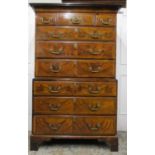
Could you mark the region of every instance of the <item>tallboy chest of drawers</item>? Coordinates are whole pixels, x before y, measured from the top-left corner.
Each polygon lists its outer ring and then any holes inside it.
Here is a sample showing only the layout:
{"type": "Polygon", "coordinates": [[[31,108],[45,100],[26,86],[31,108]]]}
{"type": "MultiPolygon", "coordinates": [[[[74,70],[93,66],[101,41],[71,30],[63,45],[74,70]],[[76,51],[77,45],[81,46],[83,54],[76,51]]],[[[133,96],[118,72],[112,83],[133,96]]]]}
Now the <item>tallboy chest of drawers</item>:
{"type": "Polygon", "coordinates": [[[37,150],[41,143],[54,139],[95,139],[99,141],[104,141],[110,145],[111,151],[118,151],[117,122],[117,80],[115,79],[116,67],[116,17],[118,6],[113,8],[112,6],[106,7],[100,4],[90,5],[91,4],[84,5],[79,3],[75,4],[70,4],[64,3],[62,4],[52,4],[48,5],[34,4],[30,4],[35,8],[36,18],[35,63],[35,77],[33,81],[33,97],[32,134],[30,139],[31,145],[31,150],[37,150]]]}

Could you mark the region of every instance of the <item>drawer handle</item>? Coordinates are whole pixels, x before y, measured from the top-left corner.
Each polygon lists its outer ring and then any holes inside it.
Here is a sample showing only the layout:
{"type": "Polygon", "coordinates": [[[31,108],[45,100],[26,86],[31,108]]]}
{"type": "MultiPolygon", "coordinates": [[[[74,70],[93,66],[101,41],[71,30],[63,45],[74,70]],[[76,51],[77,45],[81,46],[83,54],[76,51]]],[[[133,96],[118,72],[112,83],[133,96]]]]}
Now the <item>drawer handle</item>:
{"type": "Polygon", "coordinates": [[[107,19],[100,19],[101,24],[104,25],[110,25],[110,22],[113,20],[109,18],[107,19]]]}
{"type": "Polygon", "coordinates": [[[53,18],[48,18],[42,17],[41,20],[42,24],[48,24],[53,23],[53,18]]]}
{"type": "Polygon", "coordinates": [[[98,87],[92,88],[94,87],[89,86],[88,91],[89,89],[89,93],[94,94],[99,94],[100,93],[100,89],[98,87]]]}
{"type": "Polygon", "coordinates": [[[60,72],[61,68],[60,66],[56,64],[52,64],[50,67],[50,68],[53,73],[57,73],[60,72]]]}
{"type": "Polygon", "coordinates": [[[72,25],[73,24],[80,24],[81,23],[81,19],[78,17],[75,17],[71,18],[72,25]]]}
{"type": "Polygon", "coordinates": [[[101,124],[99,123],[98,122],[95,126],[91,124],[87,124],[89,130],[93,131],[97,131],[101,128],[101,124]]]}
{"type": "Polygon", "coordinates": [[[90,34],[90,37],[93,39],[99,39],[101,35],[102,34],[100,34],[96,32],[92,33],[94,34],[90,34]]]}
{"type": "Polygon", "coordinates": [[[100,108],[101,106],[98,102],[96,105],[90,104],[88,106],[89,110],[95,112],[93,111],[98,111],[100,108]]]}
{"type": "Polygon", "coordinates": [[[95,66],[90,66],[89,69],[90,72],[95,73],[101,72],[101,68],[102,69],[100,66],[94,67],[95,66]]]}
{"type": "Polygon", "coordinates": [[[59,86],[49,86],[48,89],[50,93],[59,93],[61,89],[61,87],[59,86]]]}
{"type": "Polygon", "coordinates": [[[52,38],[59,39],[61,39],[63,34],[61,33],[56,33],[58,34],[51,32],[50,34],[52,38]]]}
{"type": "Polygon", "coordinates": [[[64,49],[62,48],[60,49],[51,49],[50,48],[49,53],[57,55],[63,54],[64,53],[64,49]]]}
{"type": "Polygon", "coordinates": [[[61,105],[60,104],[56,104],[52,103],[48,105],[50,106],[49,107],[51,111],[58,111],[59,110],[61,105]]]}
{"type": "Polygon", "coordinates": [[[89,49],[88,52],[89,53],[93,55],[98,55],[102,53],[103,52],[105,51],[103,50],[97,50],[89,49]]]}
{"type": "Polygon", "coordinates": [[[62,124],[63,123],[53,124],[52,123],[48,124],[48,125],[51,130],[57,131],[61,128],[62,124]]]}

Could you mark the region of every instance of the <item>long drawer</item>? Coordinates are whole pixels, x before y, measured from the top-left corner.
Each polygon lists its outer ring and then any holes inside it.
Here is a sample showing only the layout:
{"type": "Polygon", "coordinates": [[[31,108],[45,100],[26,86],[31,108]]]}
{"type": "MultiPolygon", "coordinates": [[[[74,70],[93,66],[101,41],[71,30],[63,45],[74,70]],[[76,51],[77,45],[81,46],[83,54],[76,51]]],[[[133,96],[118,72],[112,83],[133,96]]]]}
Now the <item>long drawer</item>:
{"type": "Polygon", "coordinates": [[[34,81],[33,86],[33,93],[34,95],[55,96],[116,96],[117,94],[117,86],[116,81],[111,81],[93,82],[83,82],[65,81],[44,81],[38,80],[40,81],[34,81]]]}
{"type": "Polygon", "coordinates": [[[71,12],[69,13],[37,13],[36,22],[38,26],[41,25],[68,25],[72,26],[77,25],[92,26],[90,25],[105,26],[115,26],[116,22],[116,15],[112,13],[79,13],[75,13],[71,12]]]}
{"type": "Polygon", "coordinates": [[[87,40],[94,41],[115,41],[115,28],[109,27],[95,27],[97,28],[91,27],[55,27],[45,26],[41,26],[36,28],[36,40],[48,41],[49,40],[72,40],[70,41],[76,40],[83,41],[87,40]]]}
{"type": "Polygon", "coordinates": [[[97,42],[93,43],[87,42],[69,42],[71,43],[65,42],[49,42],[40,41],[36,42],[36,57],[39,58],[81,58],[88,59],[86,58],[97,59],[115,59],[115,43],[108,43],[104,42],[104,43],[97,42]]]}
{"type": "Polygon", "coordinates": [[[33,134],[38,134],[38,135],[42,134],[51,135],[62,135],[60,134],[67,135],[67,134],[74,135],[92,135],[90,136],[97,135],[114,135],[116,132],[116,117],[114,116],[92,116],[94,117],[86,116],[79,116],[81,117],[73,116],[61,116],[41,115],[35,115],[37,116],[33,116],[33,134]]]}
{"type": "Polygon", "coordinates": [[[116,98],[114,97],[34,97],[33,102],[33,110],[34,114],[54,114],[56,115],[63,114],[70,115],[68,114],[87,115],[109,115],[116,114],[116,98]]]}
{"type": "Polygon", "coordinates": [[[48,76],[57,77],[114,77],[115,75],[115,61],[113,60],[65,60],[61,59],[57,60],[49,59],[38,59],[40,60],[36,60],[36,77],[50,77],[48,76]]]}

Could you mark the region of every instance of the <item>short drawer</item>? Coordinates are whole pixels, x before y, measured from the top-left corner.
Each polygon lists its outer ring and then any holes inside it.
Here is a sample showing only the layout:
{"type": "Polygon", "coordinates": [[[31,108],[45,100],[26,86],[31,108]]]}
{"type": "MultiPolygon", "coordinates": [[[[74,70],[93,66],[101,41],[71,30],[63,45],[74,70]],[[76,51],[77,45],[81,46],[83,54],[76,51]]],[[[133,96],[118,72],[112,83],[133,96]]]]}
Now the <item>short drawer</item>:
{"type": "Polygon", "coordinates": [[[97,59],[115,59],[115,52],[116,46],[115,48],[115,43],[109,43],[103,42],[105,43],[94,42],[96,43],[90,42],[86,42],[82,43],[76,42],[71,43],[57,42],[49,42],[39,41],[37,42],[36,43],[36,57],[39,58],[81,58],[88,59],[86,58],[97,59]]]}
{"type": "Polygon", "coordinates": [[[43,26],[41,27],[37,27],[36,32],[36,39],[41,41],[56,40],[75,40],[84,41],[88,40],[93,41],[115,41],[115,28],[107,27],[95,27],[97,28],[91,27],[57,27],[43,26]]]}
{"type": "Polygon", "coordinates": [[[73,133],[77,135],[92,135],[90,136],[95,135],[115,135],[116,133],[116,117],[114,116],[96,116],[92,117],[86,116],[87,117],[80,116],[82,117],[75,117],[73,120],[73,133]]]}
{"type": "Polygon", "coordinates": [[[60,77],[71,77],[75,76],[76,73],[75,68],[76,70],[76,65],[75,61],[65,60],[54,60],[42,59],[40,60],[36,60],[36,71],[35,69],[36,76],[41,77],[45,76],[60,77]]]}
{"type": "Polygon", "coordinates": [[[95,20],[95,14],[91,13],[61,13],[58,15],[58,19],[57,24],[60,25],[85,25],[83,26],[93,25],[95,20]]]}
{"type": "Polygon", "coordinates": [[[64,81],[34,81],[33,87],[33,91],[34,95],[39,95],[62,96],[116,96],[117,94],[117,90],[116,81],[111,81],[93,82],[82,82],[64,81]]]}
{"type": "Polygon", "coordinates": [[[96,18],[96,25],[101,26],[115,26],[116,24],[116,14],[108,13],[97,13],[96,18]]]}
{"type": "Polygon", "coordinates": [[[111,60],[60,60],[46,59],[42,59],[40,60],[36,60],[36,68],[35,72],[37,77],[77,77],[114,77],[115,75],[115,61],[111,60]]]}
{"type": "Polygon", "coordinates": [[[62,116],[54,116],[46,115],[42,116],[44,115],[40,115],[36,116],[33,116],[33,125],[32,130],[33,134],[35,134],[42,135],[40,134],[47,135],[45,134],[49,135],[64,134],[62,135],[67,134],[71,134],[72,132],[72,118],[66,116],[60,117],[62,116]]]}
{"type": "Polygon", "coordinates": [[[116,114],[116,107],[117,103],[116,98],[112,97],[111,98],[105,97],[92,97],[94,98],[88,97],[83,98],[85,97],[81,98],[76,98],[76,101],[74,105],[74,113],[80,115],[105,115],[116,114]]]}
{"type": "Polygon", "coordinates": [[[36,24],[39,25],[55,25],[56,23],[57,17],[57,13],[37,13],[36,18],[36,24]]]}
{"type": "Polygon", "coordinates": [[[60,97],[34,97],[33,100],[33,112],[36,114],[73,114],[74,106],[74,98],[60,97]]]}

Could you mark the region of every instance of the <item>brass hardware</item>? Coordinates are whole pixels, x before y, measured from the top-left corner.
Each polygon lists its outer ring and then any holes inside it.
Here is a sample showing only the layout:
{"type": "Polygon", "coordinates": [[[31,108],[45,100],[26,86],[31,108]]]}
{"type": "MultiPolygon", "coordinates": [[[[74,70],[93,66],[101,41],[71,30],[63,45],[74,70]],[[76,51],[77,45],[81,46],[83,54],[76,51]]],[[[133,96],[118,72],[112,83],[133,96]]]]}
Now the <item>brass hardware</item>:
{"type": "Polygon", "coordinates": [[[53,73],[57,73],[60,72],[61,68],[60,66],[56,64],[52,64],[50,67],[50,68],[53,73]]]}
{"type": "Polygon", "coordinates": [[[98,122],[95,126],[91,124],[87,124],[89,130],[93,131],[97,131],[101,128],[101,124],[99,123],[98,122]]]}
{"type": "Polygon", "coordinates": [[[92,34],[90,34],[90,37],[93,39],[99,39],[101,35],[102,34],[97,33],[99,32],[95,32],[92,34]]]}
{"type": "Polygon", "coordinates": [[[49,53],[57,55],[63,54],[64,52],[64,50],[62,49],[56,49],[58,50],[54,49],[50,49],[49,52],[49,53]]]}
{"type": "Polygon", "coordinates": [[[93,104],[89,104],[88,106],[89,110],[90,110],[94,112],[99,110],[101,106],[100,103],[98,103],[94,105],[93,104]]]}
{"type": "Polygon", "coordinates": [[[57,55],[59,55],[63,53],[64,53],[64,47],[58,48],[58,45],[56,44],[54,44],[53,48],[49,50],[49,53],[57,55]]]}
{"type": "Polygon", "coordinates": [[[53,18],[48,18],[42,17],[41,20],[42,24],[48,24],[53,23],[53,18]]]}
{"type": "Polygon", "coordinates": [[[90,66],[89,69],[90,72],[95,73],[101,72],[101,69],[103,69],[99,66],[90,66]]]}
{"type": "Polygon", "coordinates": [[[102,53],[103,52],[105,51],[103,50],[97,50],[89,49],[88,52],[89,53],[93,55],[98,55],[102,53]]]}
{"type": "Polygon", "coordinates": [[[59,39],[61,39],[63,36],[63,34],[59,32],[60,33],[56,33],[52,32],[50,34],[52,38],[59,39]]]}
{"type": "Polygon", "coordinates": [[[58,111],[59,110],[61,105],[60,104],[56,104],[52,103],[48,105],[50,106],[49,107],[51,111],[58,111]]]}
{"type": "Polygon", "coordinates": [[[48,89],[50,93],[59,93],[61,89],[61,86],[49,86],[48,89]]]}
{"type": "Polygon", "coordinates": [[[101,24],[104,25],[110,25],[110,22],[113,20],[110,18],[106,19],[100,19],[101,24]]]}
{"type": "Polygon", "coordinates": [[[50,129],[55,130],[55,131],[59,130],[62,124],[58,123],[60,124],[50,124],[48,125],[50,129]]]}
{"type": "Polygon", "coordinates": [[[94,94],[99,94],[100,92],[99,86],[98,88],[97,86],[94,88],[91,86],[88,87],[89,93],[94,94]]]}
{"type": "Polygon", "coordinates": [[[81,22],[81,18],[79,17],[75,17],[71,18],[72,25],[73,24],[80,24],[81,22]]]}

